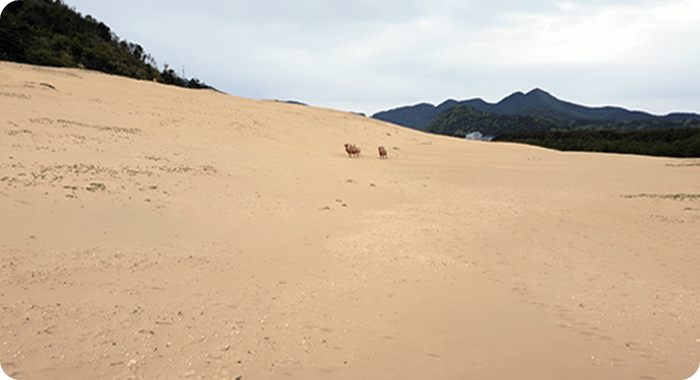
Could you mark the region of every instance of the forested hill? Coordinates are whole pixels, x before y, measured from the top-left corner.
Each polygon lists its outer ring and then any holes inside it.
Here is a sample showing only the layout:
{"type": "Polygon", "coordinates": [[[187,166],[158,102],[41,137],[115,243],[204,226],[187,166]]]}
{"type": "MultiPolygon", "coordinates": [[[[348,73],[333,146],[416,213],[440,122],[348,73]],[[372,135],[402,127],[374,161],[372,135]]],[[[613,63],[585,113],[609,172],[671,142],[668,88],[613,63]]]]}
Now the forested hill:
{"type": "Polygon", "coordinates": [[[487,136],[497,136],[508,133],[540,131],[598,131],[603,130],[626,131],[637,131],[659,129],[694,127],[700,129],[700,118],[693,118],[677,120],[666,118],[652,118],[621,121],[594,119],[551,119],[540,116],[533,116],[525,114],[517,115],[502,115],[478,110],[472,107],[456,106],[447,110],[434,120],[425,130],[427,132],[459,137],[463,137],[472,132],[478,131],[487,136]]]}
{"type": "Polygon", "coordinates": [[[84,17],[74,9],[59,0],[23,0],[12,2],[5,7],[0,18],[0,60],[56,67],[79,67],[111,74],[146,80],[156,80],[162,83],[193,88],[212,88],[196,79],[188,80],[177,75],[174,70],[166,65],[162,71],[158,70],[156,61],[142,46],[122,40],[105,24],[88,15],[84,17]]]}
{"type": "Polygon", "coordinates": [[[472,107],[476,110],[500,115],[523,116],[539,117],[563,124],[578,120],[595,120],[609,122],[615,122],[632,121],[645,119],[672,120],[700,119],[700,115],[691,113],[673,113],[663,116],[656,116],[640,111],[632,111],[619,107],[588,107],[561,100],[540,89],[534,89],[526,94],[516,92],[508,96],[497,103],[489,103],[479,98],[460,101],[448,100],[437,106],[425,103],[393,109],[376,113],[372,117],[377,119],[420,130],[424,130],[439,116],[449,109],[456,106],[472,107]]]}
{"type": "Polygon", "coordinates": [[[520,131],[545,131],[560,128],[559,124],[545,118],[532,116],[508,115],[501,115],[489,112],[481,111],[473,107],[465,106],[455,106],[445,111],[432,122],[425,130],[427,132],[459,137],[463,137],[469,133],[478,131],[487,136],[495,136],[506,133],[520,131]]]}

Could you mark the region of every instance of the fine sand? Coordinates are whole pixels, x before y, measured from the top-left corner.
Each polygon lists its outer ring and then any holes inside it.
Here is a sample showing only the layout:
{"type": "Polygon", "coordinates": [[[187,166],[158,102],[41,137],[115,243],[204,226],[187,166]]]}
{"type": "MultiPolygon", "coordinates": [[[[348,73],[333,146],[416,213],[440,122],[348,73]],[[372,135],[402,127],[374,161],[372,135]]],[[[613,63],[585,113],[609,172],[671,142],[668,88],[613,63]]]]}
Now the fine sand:
{"type": "Polygon", "coordinates": [[[270,101],[249,100],[208,90],[190,90],[75,69],[56,69],[0,62],[0,362],[7,375],[20,379],[687,379],[699,368],[700,349],[700,161],[608,154],[564,153],[521,145],[467,141],[417,132],[349,113],[270,101]],[[348,157],[343,144],[355,144],[363,150],[359,157],[348,157]],[[377,146],[387,147],[388,160],[379,160],[377,146]]]}

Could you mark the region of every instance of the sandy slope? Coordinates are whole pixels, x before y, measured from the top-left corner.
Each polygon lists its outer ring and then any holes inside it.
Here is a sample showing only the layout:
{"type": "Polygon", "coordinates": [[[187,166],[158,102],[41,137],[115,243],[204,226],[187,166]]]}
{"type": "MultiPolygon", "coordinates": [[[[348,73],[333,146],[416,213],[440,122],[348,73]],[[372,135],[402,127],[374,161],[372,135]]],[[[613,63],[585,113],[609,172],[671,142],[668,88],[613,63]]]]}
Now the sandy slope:
{"type": "Polygon", "coordinates": [[[472,142],[424,134],[343,112],[183,89],[78,70],[50,69],[0,62],[0,361],[5,372],[17,379],[512,379],[687,379],[700,364],[700,160],[556,152],[518,145],[472,142]],[[360,158],[348,158],[342,147],[348,141],[364,149],[360,158]],[[388,147],[389,160],[379,160],[376,146],[388,147]]]}

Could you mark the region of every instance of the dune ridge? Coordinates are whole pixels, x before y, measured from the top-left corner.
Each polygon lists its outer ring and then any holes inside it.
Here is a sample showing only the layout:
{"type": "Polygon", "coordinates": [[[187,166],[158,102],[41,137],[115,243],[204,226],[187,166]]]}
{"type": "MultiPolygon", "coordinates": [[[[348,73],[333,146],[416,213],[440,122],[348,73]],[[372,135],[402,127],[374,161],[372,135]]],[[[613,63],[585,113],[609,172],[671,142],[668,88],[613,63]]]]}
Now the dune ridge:
{"type": "Polygon", "coordinates": [[[700,244],[700,160],[563,152],[513,144],[465,141],[419,132],[348,113],[278,102],[244,99],[210,90],[189,90],[75,69],[59,69],[0,62],[0,266],[1,365],[6,374],[18,379],[193,379],[314,378],[645,379],[686,379],[696,371],[700,358],[698,251],[700,244]],[[364,153],[350,160],[343,148],[346,143],[356,144],[364,153]],[[379,160],[377,146],[387,147],[388,160],[379,160]]]}

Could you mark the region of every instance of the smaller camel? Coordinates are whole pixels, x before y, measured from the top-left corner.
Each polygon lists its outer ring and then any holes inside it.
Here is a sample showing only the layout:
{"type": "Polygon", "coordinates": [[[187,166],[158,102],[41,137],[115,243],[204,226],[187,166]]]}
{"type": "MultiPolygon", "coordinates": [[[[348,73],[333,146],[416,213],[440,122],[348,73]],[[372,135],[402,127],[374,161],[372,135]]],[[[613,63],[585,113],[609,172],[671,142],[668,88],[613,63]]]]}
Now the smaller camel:
{"type": "Polygon", "coordinates": [[[380,157],[380,159],[386,159],[387,157],[387,153],[386,149],[382,146],[380,146],[379,145],[378,150],[380,157]]]}

